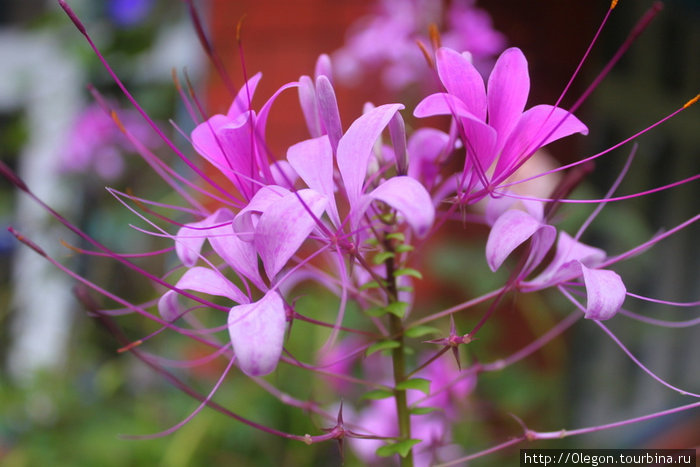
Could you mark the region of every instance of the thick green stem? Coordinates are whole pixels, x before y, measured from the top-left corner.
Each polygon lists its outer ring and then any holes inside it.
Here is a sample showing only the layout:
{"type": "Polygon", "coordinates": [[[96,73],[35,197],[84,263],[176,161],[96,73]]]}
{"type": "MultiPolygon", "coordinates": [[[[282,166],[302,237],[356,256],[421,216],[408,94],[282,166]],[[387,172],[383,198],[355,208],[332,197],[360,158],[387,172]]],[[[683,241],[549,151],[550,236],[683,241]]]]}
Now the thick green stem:
{"type": "MultiPolygon", "coordinates": [[[[392,360],[395,386],[406,380],[405,355],[404,332],[402,320],[397,316],[393,314],[389,314],[390,324],[390,332],[392,336],[396,336],[395,340],[400,345],[392,350],[392,360]]],[[[395,390],[395,396],[400,441],[411,440],[411,423],[406,394],[406,390],[395,390]]],[[[389,295],[389,302],[398,302],[398,289],[394,275],[395,269],[394,259],[388,259],[386,262],[386,272],[389,295]]],[[[401,467],[414,467],[412,448],[406,456],[401,458],[401,467]]],[[[390,242],[384,241],[388,251],[392,250],[390,242]]]]}
{"type": "MultiPolygon", "coordinates": [[[[400,318],[392,314],[390,316],[390,327],[392,335],[398,336],[395,340],[400,343],[399,347],[393,349],[392,354],[394,378],[395,386],[405,380],[405,353],[403,333],[403,327],[400,318]]],[[[410,417],[405,390],[395,390],[395,397],[399,429],[399,434],[402,441],[407,440],[411,438],[411,426],[410,417]]],[[[413,467],[413,455],[411,449],[407,455],[401,459],[401,465],[405,467],[413,467]]]]}

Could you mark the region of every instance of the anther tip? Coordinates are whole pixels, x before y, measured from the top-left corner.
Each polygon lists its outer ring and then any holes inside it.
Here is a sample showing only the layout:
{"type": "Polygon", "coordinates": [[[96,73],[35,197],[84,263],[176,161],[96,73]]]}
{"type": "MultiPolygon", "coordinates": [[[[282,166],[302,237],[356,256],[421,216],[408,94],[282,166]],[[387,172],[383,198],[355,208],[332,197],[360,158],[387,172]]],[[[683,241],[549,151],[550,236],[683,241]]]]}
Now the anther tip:
{"type": "Polygon", "coordinates": [[[689,107],[694,104],[700,100],[700,93],[693,98],[686,102],[683,107],[684,109],[689,107]]]}
{"type": "Polygon", "coordinates": [[[617,5],[618,4],[618,0],[612,0],[610,7],[610,10],[614,9],[617,5]]]}

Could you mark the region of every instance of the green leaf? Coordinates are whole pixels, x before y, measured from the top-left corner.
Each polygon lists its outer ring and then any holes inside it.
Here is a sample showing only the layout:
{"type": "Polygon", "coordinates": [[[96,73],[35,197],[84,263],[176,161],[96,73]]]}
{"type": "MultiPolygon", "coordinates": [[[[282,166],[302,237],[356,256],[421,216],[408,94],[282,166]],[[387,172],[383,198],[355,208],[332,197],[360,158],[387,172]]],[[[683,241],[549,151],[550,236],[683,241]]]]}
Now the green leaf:
{"type": "Polygon", "coordinates": [[[375,288],[379,288],[382,286],[376,281],[371,281],[366,283],[359,287],[359,290],[362,291],[375,288]]]}
{"type": "Polygon", "coordinates": [[[389,457],[398,454],[402,457],[406,457],[410,451],[412,447],[421,442],[423,440],[417,439],[409,439],[398,442],[385,445],[377,449],[376,454],[381,457],[389,457]]]}
{"type": "Polygon", "coordinates": [[[405,302],[399,301],[397,302],[393,302],[386,306],[385,309],[386,311],[395,315],[400,318],[403,318],[407,310],[409,304],[405,302]]]}
{"type": "Polygon", "coordinates": [[[396,255],[392,252],[381,252],[377,254],[376,254],[373,259],[374,264],[378,265],[383,263],[387,261],[389,259],[393,259],[396,255]]]}
{"type": "Polygon", "coordinates": [[[378,390],[373,390],[366,393],[362,395],[361,399],[365,399],[376,400],[388,398],[394,396],[394,392],[390,390],[386,389],[376,389],[378,390]]]}
{"type": "Polygon", "coordinates": [[[414,291],[413,287],[405,286],[400,286],[402,287],[397,287],[397,291],[404,292],[412,293],[414,291]]]}
{"type": "Polygon", "coordinates": [[[400,347],[400,343],[398,341],[390,340],[384,340],[386,341],[381,341],[374,344],[369,347],[366,351],[366,356],[368,356],[379,351],[392,349],[400,347]]]}
{"type": "Polygon", "coordinates": [[[394,274],[395,277],[406,275],[414,277],[418,279],[422,279],[423,277],[421,273],[417,270],[412,268],[403,268],[395,271],[394,274]]]}
{"type": "Polygon", "coordinates": [[[422,415],[431,413],[437,411],[441,410],[440,409],[436,407],[414,407],[409,410],[410,414],[415,415],[422,415]]]}
{"type": "Polygon", "coordinates": [[[404,242],[405,241],[405,237],[403,233],[399,232],[395,232],[387,235],[386,234],[386,239],[389,240],[396,240],[400,242],[404,242]]]}
{"type": "Polygon", "coordinates": [[[385,314],[389,312],[390,311],[385,308],[387,307],[375,307],[365,311],[366,314],[371,317],[381,317],[385,315],[385,314]]]}
{"type": "Polygon", "coordinates": [[[400,253],[409,252],[414,250],[414,248],[412,245],[406,244],[400,244],[402,245],[398,245],[395,249],[396,252],[400,253]]]}
{"type": "Polygon", "coordinates": [[[430,334],[436,334],[440,332],[440,330],[434,327],[430,326],[415,326],[405,331],[404,336],[411,338],[416,338],[424,336],[430,334]]]}
{"type": "Polygon", "coordinates": [[[419,390],[427,395],[431,394],[430,393],[430,386],[431,382],[429,380],[422,378],[414,378],[407,380],[403,381],[396,385],[396,390],[403,390],[412,389],[419,390]]]}

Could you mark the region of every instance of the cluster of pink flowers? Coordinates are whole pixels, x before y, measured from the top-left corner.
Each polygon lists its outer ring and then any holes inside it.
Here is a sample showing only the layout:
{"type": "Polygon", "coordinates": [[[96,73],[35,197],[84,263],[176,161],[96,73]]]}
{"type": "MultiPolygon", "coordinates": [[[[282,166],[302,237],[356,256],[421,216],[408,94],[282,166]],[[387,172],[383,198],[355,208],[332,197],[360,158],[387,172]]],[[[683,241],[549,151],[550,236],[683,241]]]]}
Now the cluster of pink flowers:
{"type": "MultiPolygon", "coordinates": [[[[556,105],[526,107],[530,84],[527,59],[519,48],[503,50],[486,80],[473,62],[479,42],[460,43],[473,44],[472,54],[447,46],[435,49],[430,63],[444,90],[423,98],[412,112],[414,117],[451,116],[448,130],[425,127],[409,132],[403,118],[407,111],[402,104],[366,105],[363,114],[350,123],[342,123],[334,88],[332,59],[321,55],[313,75],[283,85],[257,110],[250,105],[262,74],[253,75],[240,89],[225,115],[215,115],[199,122],[191,134],[192,149],[226,178],[223,184],[212,179],[167,139],[166,143],[201,177],[196,183],[172,171],[123,124],[120,129],[142,155],[181,196],[188,206],[152,205],[188,214],[187,218],[166,219],[174,228],[160,226],[149,210],[135,209],[148,201],[115,191],[111,192],[153,228],[150,233],[170,239],[179,265],[165,276],[145,272],[124,256],[90,240],[100,253],[109,255],[156,283],[159,299],[146,307],[117,297],[81,277],[77,280],[123,305],[119,310],[91,309],[105,318],[126,312],[137,313],[215,350],[211,358],[226,358],[229,365],[209,396],[199,396],[203,406],[208,405],[267,432],[309,443],[349,438],[358,456],[370,463],[378,456],[398,455],[407,466],[457,458],[463,453],[450,437],[451,429],[480,372],[500,369],[534,352],[581,316],[597,322],[615,317],[628,295],[622,279],[611,267],[638,249],[609,258],[604,250],[581,243],[580,237],[597,210],[574,236],[555,227],[551,212],[556,204],[569,201],[557,192],[542,200],[514,193],[518,170],[545,145],[573,134],[587,135],[589,129],[570,111],[556,105]],[[414,310],[414,283],[423,277],[414,266],[425,244],[446,224],[460,224],[467,209],[474,220],[490,228],[483,255],[492,271],[507,266],[513,271],[504,287],[443,310],[414,310]],[[504,294],[533,292],[556,287],[580,310],[510,359],[462,368],[458,348],[471,343],[504,294]],[[336,422],[326,433],[311,436],[283,433],[226,411],[212,401],[213,395],[233,366],[291,406],[304,408],[336,422]],[[309,133],[288,148],[285,157],[276,157],[268,151],[266,124],[279,94],[296,90],[309,133]],[[336,405],[294,400],[260,377],[274,372],[280,363],[308,370],[332,386],[339,396],[336,405]],[[413,345],[408,340],[440,331],[425,325],[490,300],[496,300],[476,327],[464,333],[453,322],[449,335],[413,345]],[[302,362],[285,345],[298,320],[328,329],[325,344],[317,348],[315,362],[302,362]],[[296,308],[300,284],[310,282],[337,295],[337,308],[312,319],[296,308]],[[221,326],[208,329],[195,317],[204,310],[214,310],[221,326]],[[445,168],[459,165],[460,170],[448,173],[445,168]],[[585,304],[575,297],[585,290],[585,304]]],[[[501,45],[500,37],[482,16],[468,19],[471,3],[454,2],[450,25],[456,37],[464,22],[476,21],[488,55],[501,45]]],[[[151,336],[124,347],[161,370],[163,361],[138,350],[151,336]]],[[[406,38],[415,30],[415,13],[402,10],[395,27],[407,26],[406,38]]],[[[644,248],[694,222],[697,216],[640,246],[644,248]]],[[[517,441],[550,437],[528,429],[517,441]]],[[[613,198],[614,187],[603,200],[590,200],[601,207],[613,198]]],[[[63,1],[64,8],[87,36],[84,28],[63,1]]],[[[376,47],[385,42],[372,39],[376,47]]]]}

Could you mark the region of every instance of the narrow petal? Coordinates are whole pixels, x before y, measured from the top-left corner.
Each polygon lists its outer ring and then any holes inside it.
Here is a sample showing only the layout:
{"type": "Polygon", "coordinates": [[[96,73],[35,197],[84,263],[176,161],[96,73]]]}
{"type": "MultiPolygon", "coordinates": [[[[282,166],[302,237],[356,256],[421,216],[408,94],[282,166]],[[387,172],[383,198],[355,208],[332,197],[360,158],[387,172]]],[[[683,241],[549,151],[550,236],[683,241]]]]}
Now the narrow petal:
{"type": "Polygon", "coordinates": [[[620,276],[615,271],[591,269],[581,264],[582,272],[587,294],[587,302],[585,314],[585,319],[606,320],[614,316],[621,307],[626,297],[626,288],[620,276]]]}
{"type": "Polygon", "coordinates": [[[228,110],[227,115],[230,119],[234,119],[241,114],[245,113],[246,111],[253,110],[249,107],[258,84],[262,77],[262,73],[258,72],[254,76],[250,78],[244,86],[242,86],[233,102],[228,110]]]}
{"type": "Polygon", "coordinates": [[[387,104],[375,108],[355,120],[338,144],[337,157],[337,162],[347,193],[351,206],[359,199],[367,171],[368,162],[375,142],[383,130],[397,111],[404,107],[400,104],[387,104]]]}
{"type": "Polygon", "coordinates": [[[286,317],[283,300],[277,292],[269,290],[261,300],[253,303],[235,306],[230,310],[228,318],[228,328],[237,363],[242,371],[249,376],[261,376],[271,373],[276,367],[282,351],[286,322],[286,317]]]}
{"type": "Polygon", "coordinates": [[[272,280],[299,248],[316,225],[316,220],[320,218],[327,204],[327,197],[309,188],[288,194],[267,208],[260,218],[255,231],[254,244],[262,260],[268,278],[272,280]],[[313,212],[313,217],[308,213],[313,212]]]}
{"type": "Polygon", "coordinates": [[[326,54],[320,54],[316,62],[314,72],[314,76],[316,79],[320,76],[326,76],[332,84],[333,83],[332,64],[330,57],[326,54]]]}
{"type": "Polygon", "coordinates": [[[518,122],[526,104],[529,92],[530,84],[527,60],[519,48],[509,48],[502,53],[498,59],[489,78],[488,85],[488,119],[489,125],[493,126],[499,134],[499,151],[511,131],[518,122]]]}
{"type": "Polygon", "coordinates": [[[316,80],[316,92],[320,119],[334,152],[337,151],[338,143],[343,134],[341,121],[337,102],[334,89],[328,77],[324,75],[319,75],[316,80]]]}
{"type": "Polygon", "coordinates": [[[447,93],[436,93],[428,96],[421,101],[416,107],[414,111],[414,116],[418,118],[423,118],[438,115],[448,115],[469,117],[479,121],[483,121],[470,111],[467,106],[462,100],[455,96],[447,93]]]}
{"type": "Polygon", "coordinates": [[[301,76],[299,80],[298,94],[300,104],[310,135],[314,138],[321,136],[322,134],[315,89],[313,82],[309,76],[301,76]]]}
{"type": "Polygon", "coordinates": [[[390,136],[394,152],[397,169],[397,173],[400,175],[406,175],[408,163],[406,144],[407,146],[405,124],[400,112],[396,112],[389,123],[390,136]]]}
{"type": "Polygon", "coordinates": [[[435,210],[430,196],[426,190],[419,182],[412,178],[407,176],[398,176],[389,179],[380,185],[368,195],[370,198],[382,201],[389,205],[401,213],[405,220],[419,237],[425,236],[434,222],[435,210]]]}
{"type": "Polygon", "coordinates": [[[579,119],[564,109],[547,105],[540,105],[531,108],[523,114],[504,145],[500,158],[496,167],[496,174],[503,177],[507,177],[516,165],[524,158],[531,155],[537,150],[556,140],[575,133],[588,134],[588,129],[579,119]]]}
{"type": "Polygon", "coordinates": [[[442,47],[436,52],[438,73],[441,80],[447,91],[462,100],[469,111],[482,121],[486,121],[487,103],[484,81],[481,75],[467,58],[452,49],[442,47]]]}
{"type": "Polygon", "coordinates": [[[185,273],[178,281],[175,285],[176,288],[186,290],[217,296],[226,297],[238,303],[249,303],[249,298],[220,272],[206,267],[198,267],[189,268],[185,273]]]}
{"type": "Polygon", "coordinates": [[[489,234],[486,246],[486,256],[487,262],[492,271],[496,271],[513,251],[533,236],[537,232],[542,229],[546,231],[538,241],[537,248],[533,249],[534,256],[533,260],[542,258],[553,242],[556,232],[553,227],[543,224],[537,219],[525,212],[518,209],[512,209],[507,211],[496,220],[489,234]]]}

